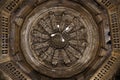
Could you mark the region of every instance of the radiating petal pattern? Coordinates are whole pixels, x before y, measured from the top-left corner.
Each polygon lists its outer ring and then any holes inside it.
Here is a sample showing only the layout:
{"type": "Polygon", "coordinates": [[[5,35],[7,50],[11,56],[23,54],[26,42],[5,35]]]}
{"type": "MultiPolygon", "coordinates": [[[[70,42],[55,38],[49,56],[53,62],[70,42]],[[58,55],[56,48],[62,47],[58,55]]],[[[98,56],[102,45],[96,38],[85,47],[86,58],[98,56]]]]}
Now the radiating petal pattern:
{"type": "Polygon", "coordinates": [[[88,45],[87,31],[85,27],[80,20],[80,19],[75,16],[65,13],[65,11],[59,12],[54,12],[50,11],[47,15],[48,16],[43,16],[43,18],[40,18],[35,27],[34,25],[31,30],[30,36],[32,48],[35,52],[39,59],[42,59],[44,63],[48,64],[52,66],[59,67],[61,65],[67,66],[72,64],[83,56],[85,50],[88,45]]]}

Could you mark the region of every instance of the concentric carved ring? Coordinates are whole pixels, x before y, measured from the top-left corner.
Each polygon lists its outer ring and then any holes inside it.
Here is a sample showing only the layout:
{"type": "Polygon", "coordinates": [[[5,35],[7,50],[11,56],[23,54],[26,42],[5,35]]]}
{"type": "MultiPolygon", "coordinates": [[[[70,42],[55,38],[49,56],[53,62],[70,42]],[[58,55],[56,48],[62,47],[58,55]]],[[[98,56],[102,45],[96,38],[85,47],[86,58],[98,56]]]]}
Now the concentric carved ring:
{"type": "Polygon", "coordinates": [[[95,56],[96,53],[92,53],[97,51],[98,45],[99,42],[97,42],[99,38],[98,39],[99,36],[97,32],[97,28],[90,14],[83,8],[79,5],[75,5],[78,6],[80,9],[80,11],[75,9],[75,8],[69,5],[65,6],[51,7],[48,8],[42,9],[41,8],[40,6],[35,9],[34,10],[27,18],[23,26],[21,34],[21,39],[22,39],[21,43],[22,49],[26,58],[26,59],[31,66],[38,71],[42,73],[51,77],[57,77],[55,78],[62,77],[69,77],[82,71],[87,67],[95,56]],[[86,66],[85,65],[84,67],[85,63],[89,63],[86,66]],[[73,73],[74,74],[69,74],[69,73],[73,73]]]}
{"type": "Polygon", "coordinates": [[[47,12],[49,13],[43,16],[38,20],[37,21],[30,31],[30,38],[29,36],[30,41],[31,45],[30,43],[31,48],[34,52],[36,54],[37,58],[39,58],[43,61],[49,63],[51,66],[54,65],[57,67],[62,66],[67,66],[67,64],[74,64],[71,62],[75,62],[83,55],[84,51],[88,45],[87,31],[83,24],[81,22],[79,18],[80,17],[75,16],[74,14],[70,14],[69,10],[67,13],[64,9],[60,8],[57,8],[62,11],[47,12]],[[70,51],[73,50],[72,52],[70,51]]]}

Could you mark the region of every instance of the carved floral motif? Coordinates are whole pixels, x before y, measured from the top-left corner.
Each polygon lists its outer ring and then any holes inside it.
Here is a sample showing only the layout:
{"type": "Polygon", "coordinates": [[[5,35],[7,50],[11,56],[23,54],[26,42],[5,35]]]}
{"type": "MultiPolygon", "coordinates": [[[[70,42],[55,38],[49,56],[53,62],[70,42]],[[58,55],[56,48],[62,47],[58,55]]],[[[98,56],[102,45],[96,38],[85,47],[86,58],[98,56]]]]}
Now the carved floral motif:
{"type": "Polygon", "coordinates": [[[50,11],[46,16],[41,18],[37,21],[36,25],[32,26],[30,33],[30,37],[31,45],[32,50],[35,52],[38,58],[47,64],[54,66],[67,66],[72,64],[78,60],[80,58],[81,58],[84,53],[85,50],[88,45],[87,36],[87,31],[86,29],[80,20],[79,17],[77,17],[66,12],[65,11],[57,12],[50,11]]]}

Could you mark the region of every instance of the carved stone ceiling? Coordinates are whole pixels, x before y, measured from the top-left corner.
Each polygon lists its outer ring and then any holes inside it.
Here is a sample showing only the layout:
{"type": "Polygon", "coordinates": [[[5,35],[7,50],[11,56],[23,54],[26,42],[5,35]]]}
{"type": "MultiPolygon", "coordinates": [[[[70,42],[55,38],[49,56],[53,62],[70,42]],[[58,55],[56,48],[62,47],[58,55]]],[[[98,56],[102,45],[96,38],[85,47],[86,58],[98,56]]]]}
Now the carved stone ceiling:
{"type": "Polygon", "coordinates": [[[14,80],[111,80],[119,67],[120,61],[120,8],[120,4],[119,0],[0,0],[0,70],[4,72],[7,76],[14,80]]]}

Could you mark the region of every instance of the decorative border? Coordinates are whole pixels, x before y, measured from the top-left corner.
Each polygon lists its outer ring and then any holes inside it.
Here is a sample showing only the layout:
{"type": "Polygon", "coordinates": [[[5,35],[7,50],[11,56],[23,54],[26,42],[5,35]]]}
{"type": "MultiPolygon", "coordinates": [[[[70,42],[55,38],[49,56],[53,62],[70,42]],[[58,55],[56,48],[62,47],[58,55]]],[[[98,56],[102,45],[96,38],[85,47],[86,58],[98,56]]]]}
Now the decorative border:
{"type": "Polygon", "coordinates": [[[5,54],[9,54],[9,16],[4,14],[1,14],[0,18],[0,22],[1,30],[0,28],[1,32],[0,30],[1,34],[1,50],[2,52],[0,53],[5,54]]]}
{"type": "Polygon", "coordinates": [[[12,13],[22,2],[24,0],[11,0],[7,2],[4,8],[4,10],[8,12],[8,13],[12,13]]]}
{"type": "Polygon", "coordinates": [[[4,4],[6,4],[0,12],[1,12],[0,15],[0,38],[1,36],[0,41],[0,45],[1,43],[0,50],[0,62],[1,60],[0,65],[0,69],[6,73],[8,75],[14,80],[31,80],[30,78],[19,69],[14,64],[11,60],[10,57],[10,50],[9,52],[10,48],[9,49],[10,43],[9,45],[10,41],[10,36],[9,38],[10,33],[9,28],[10,30],[10,22],[9,24],[10,20],[10,17],[11,13],[17,9],[22,2],[24,0],[9,0],[4,4]],[[3,58],[5,59],[2,59],[3,58]]]}
{"type": "Polygon", "coordinates": [[[25,77],[25,73],[24,75],[20,70],[16,68],[12,62],[8,62],[1,64],[0,67],[3,71],[9,75],[13,80],[30,80],[26,75],[25,77]]]}
{"type": "Polygon", "coordinates": [[[104,63],[97,71],[91,78],[90,80],[109,80],[113,77],[112,76],[116,71],[118,67],[117,68],[116,64],[117,66],[120,59],[120,55],[117,54],[119,53],[115,53],[113,52],[112,54],[104,63]],[[112,72],[111,73],[111,71],[112,71],[112,72]],[[109,76],[109,77],[108,78],[108,76],[109,76]]]}
{"type": "Polygon", "coordinates": [[[110,1],[112,0],[95,0],[104,7],[105,7],[108,12],[110,20],[111,36],[112,42],[112,47],[113,51],[115,51],[120,50],[120,28],[119,25],[120,27],[119,21],[119,17],[118,19],[119,15],[117,14],[119,14],[118,10],[118,6],[117,6],[110,1]]]}
{"type": "Polygon", "coordinates": [[[119,21],[119,17],[118,13],[119,14],[118,10],[118,6],[117,6],[110,1],[112,0],[95,0],[104,7],[105,7],[108,12],[110,21],[111,36],[112,42],[112,49],[113,51],[109,58],[105,61],[103,65],[98,69],[96,73],[92,76],[90,80],[111,80],[113,74],[114,74],[119,66],[120,60],[120,29],[119,25],[120,27],[119,21]],[[110,76],[111,76],[111,77],[107,77],[110,76]],[[111,72],[112,71],[114,72],[111,72]]]}

